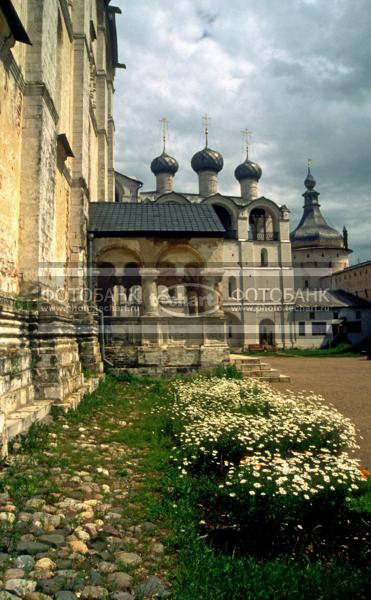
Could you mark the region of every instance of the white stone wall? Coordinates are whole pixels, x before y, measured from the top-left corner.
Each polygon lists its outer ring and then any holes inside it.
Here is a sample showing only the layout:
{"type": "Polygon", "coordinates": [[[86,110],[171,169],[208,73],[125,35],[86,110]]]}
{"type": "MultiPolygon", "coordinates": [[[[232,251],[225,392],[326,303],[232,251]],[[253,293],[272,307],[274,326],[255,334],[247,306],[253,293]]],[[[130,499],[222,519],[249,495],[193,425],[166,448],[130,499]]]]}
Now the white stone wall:
{"type": "Polygon", "coordinates": [[[349,252],[340,248],[309,248],[292,249],[293,262],[295,270],[295,286],[299,289],[304,289],[307,287],[310,289],[320,289],[324,286],[322,278],[332,274],[349,266],[349,252]]]}

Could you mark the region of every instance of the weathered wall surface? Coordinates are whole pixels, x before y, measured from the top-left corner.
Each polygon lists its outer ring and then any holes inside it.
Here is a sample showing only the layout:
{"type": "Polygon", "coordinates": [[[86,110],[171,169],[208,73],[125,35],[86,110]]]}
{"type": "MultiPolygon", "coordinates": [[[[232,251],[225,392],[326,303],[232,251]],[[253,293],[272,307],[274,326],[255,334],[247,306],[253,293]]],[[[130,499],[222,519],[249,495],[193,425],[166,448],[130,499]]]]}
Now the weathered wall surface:
{"type": "Polygon", "coordinates": [[[93,199],[107,200],[113,167],[113,130],[111,105],[115,65],[110,54],[112,27],[108,27],[108,4],[103,0],[13,0],[13,5],[33,45],[16,42],[7,15],[0,10],[0,414],[6,415],[34,402],[65,402],[77,397],[83,388],[82,368],[98,375],[103,369],[99,350],[97,316],[84,304],[82,292],[86,286],[86,263],[87,249],[86,230],[89,201],[93,199]],[[31,300],[33,310],[29,313],[22,305],[31,300]],[[1,296],[10,297],[6,306],[1,296]],[[80,303],[78,313],[75,303],[80,303]]]}
{"type": "Polygon", "coordinates": [[[340,270],[326,277],[321,280],[321,287],[333,289],[342,289],[348,292],[371,301],[371,260],[363,263],[340,270]]]}
{"type": "Polygon", "coordinates": [[[14,72],[16,64],[8,53],[5,61],[0,61],[0,158],[0,255],[0,293],[13,294],[18,293],[18,230],[20,199],[21,141],[23,100],[21,86],[21,76],[16,77],[14,72]]]}

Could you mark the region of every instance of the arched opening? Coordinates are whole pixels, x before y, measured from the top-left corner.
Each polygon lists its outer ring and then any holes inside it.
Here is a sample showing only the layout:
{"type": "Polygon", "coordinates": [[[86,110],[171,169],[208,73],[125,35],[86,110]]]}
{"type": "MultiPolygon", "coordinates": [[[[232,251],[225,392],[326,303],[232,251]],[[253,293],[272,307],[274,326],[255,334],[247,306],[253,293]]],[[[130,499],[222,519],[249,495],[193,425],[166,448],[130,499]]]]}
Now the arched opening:
{"type": "Polygon", "coordinates": [[[117,279],[115,273],[115,268],[113,264],[108,262],[103,262],[97,265],[98,274],[97,275],[97,284],[95,288],[95,299],[96,303],[105,316],[112,316],[113,294],[113,289],[117,282],[117,279]]]}
{"type": "Polygon", "coordinates": [[[279,239],[278,231],[276,225],[276,219],[272,213],[264,208],[259,208],[257,207],[252,210],[249,215],[249,240],[276,241],[279,239]]]}
{"type": "Polygon", "coordinates": [[[220,220],[226,231],[224,235],[225,239],[232,239],[236,237],[236,231],[234,225],[232,216],[230,212],[223,206],[216,204],[212,204],[213,207],[217,215],[220,220]]]}
{"type": "Polygon", "coordinates": [[[226,312],[227,322],[227,341],[230,348],[236,351],[241,351],[243,344],[243,328],[241,322],[237,316],[227,313],[226,312]]]}
{"type": "Polygon", "coordinates": [[[177,313],[182,313],[184,309],[184,300],[185,292],[182,279],[178,273],[175,264],[168,262],[162,262],[159,266],[160,274],[157,280],[158,290],[158,298],[160,306],[168,310],[170,307],[172,311],[176,310],[177,313]]]}
{"type": "Polygon", "coordinates": [[[184,273],[184,279],[186,291],[187,303],[188,315],[196,315],[201,311],[202,307],[202,300],[200,297],[201,290],[200,279],[200,265],[196,263],[190,263],[185,266],[184,273]]]}
{"type": "Polygon", "coordinates": [[[269,319],[263,319],[259,325],[259,344],[264,347],[273,347],[275,344],[275,326],[273,321],[269,319]]]}
{"type": "Polygon", "coordinates": [[[127,299],[127,303],[129,312],[139,312],[139,306],[142,302],[142,290],[141,283],[140,268],[138,264],[133,262],[127,264],[124,268],[124,273],[121,279],[122,284],[125,289],[127,299]]]}
{"type": "Polygon", "coordinates": [[[231,276],[228,281],[228,296],[231,298],[235,298],[237,289],[237,282],[236,277],[232,276],[231,276]]]}
{"type": "Polygon", "coordinates": [[[268,265],[268,253],[267,249],[263,248],[261,251],[261,258],[260,263],[261,267],[267,267],[268,265]]]}
{"type": "Polygon", "coordinates": [[[139,265],[136,263],[127,263],[124,268],[117,269],[112,263],[106,262],[101,262],[98,266],[97,284],[95,288],[95,301],[105,316],[134,316],[139,314],[139,310],[142,299],[141,279],[139,271],[139,265]]]}

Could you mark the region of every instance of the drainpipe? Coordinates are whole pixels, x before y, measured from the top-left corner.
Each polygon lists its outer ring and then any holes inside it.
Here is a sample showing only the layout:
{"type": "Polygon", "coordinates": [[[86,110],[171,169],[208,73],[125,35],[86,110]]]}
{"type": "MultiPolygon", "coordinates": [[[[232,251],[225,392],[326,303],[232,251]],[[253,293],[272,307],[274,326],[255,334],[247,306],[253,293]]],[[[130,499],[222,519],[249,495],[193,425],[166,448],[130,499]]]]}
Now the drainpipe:
{"type": "Polygon", "coordinates": [[[92,233],[88,233],[88,285],[90,292],[90,302],[93,303],[93,248],[94,234],[92,233]]]}
{"type": "Polygon", "coordinates": [[[241,313],[241,319],[243,335],[242,337],[243,341],[243,352],[245,349],[245,310],[244,312],[245,304],[244,287],[243,268],[242,247],[242,243],[239,239],[238,241],[239,247],[239,252],[240,274],[240,289],[242,294],[241,303],[242,312],[241,313]]]}
{"type": "MultiPolygon", "coordinates": [[[[94,290],[93,287],[93,273],[94,267],[93,254],[93,250],[94,234],[90,232],[88,235],[88,285],[90,293],[90,302],[92,306],[94,304],[93,295],[94,290]]],[[[111,362],[106,359],[105,352],[105,340],[104,317],[104,312],[96,306],[95,307],[99,315],[99,335],[98,335],[100,350],[102,358],[102,361],[110,366],[113,366],[111,362]]]]}
{"type": "Polygon", "coordinates": [[[111,362],[106,359],[105,350],[105,337],[104,318],[104,314],[102,310],[97,307],[97,309],[99,316],[99,341],[101,354],[103,362],[109,365],[110,366],[114,366],[111,362]]]}

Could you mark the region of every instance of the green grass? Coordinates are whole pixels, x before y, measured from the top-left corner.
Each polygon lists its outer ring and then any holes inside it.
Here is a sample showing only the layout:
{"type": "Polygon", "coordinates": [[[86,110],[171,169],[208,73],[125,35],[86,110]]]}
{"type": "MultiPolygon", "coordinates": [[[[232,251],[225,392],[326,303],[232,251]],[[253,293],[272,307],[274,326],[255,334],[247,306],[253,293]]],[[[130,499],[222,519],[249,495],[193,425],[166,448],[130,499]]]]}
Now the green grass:
{"type": "MultiPolygon", "coordinates": [[[[57,434],[67,422],[71,427],[71,437],[76,436],[78,427],[91,427],[93,423],[103,424],[100,443],[106,444],[117,442],[128,449],[129,460],[124,460],[117,465],[116,476],[127,478],[130,469],[140,478],[140,483],[132,488],[123,505],[128,526],[149,521],[155,523],[164,535],[163,541],[166,546],[166,557],[156,573],[172,582],[172,600],[342,600],[367,598],[370,584],[366,574],[354,564],[342,564],[336,560],[323,562],[281,556],[275,560],[260,560],[238,554],[237,549],[227,550],[213,545],[200,529],[196,493],[189,478],[181,480],[170,459],[173,441],[161,433],[166,422],[165,412],[170,402],[168,391],[169,382],[165,380],[126,378],[120,381],[109,375],[95,393],[86,397],[77,410],[65,416],[58,416],[49,429],[57,434]],[[118,427],[122,420],[127,422],[126,426],[118,427]]],[[[29,436],[21,441],[21,452],[30,452],[35,466],[32,478],[26,477],[15,468],[9,470],[0,488],[12,490],[20,504],[41,486],[45,484],[45,470],[38,467],[62,466],[72,472],[94,463],[94,452],[73,453],[69,444],[64,445],[49,456],[45,456],[46,428],[35,427],[29,436]]],[[[364,513],[371,510],[371,486],[366,495],[352,502],[352,510],[364,513]]]]}
{"type": "MultiPolygon", "coordinates": [[[[330,599],[342,600],[367,598],[367,587],[369,583],[365,575],[353,565],[338,564],[335,559],[330,565],[306,560],[293,560],[289,557],[275,560],[256,560],[218,549],[202,537],[198,528],[197,500],[189,480],[179,481],[178,473],[171,465],[170,460],[172,441],[159,433],[164,425],[164,418],[153,411],[167,406],[169,401],[167,390],[168,383],[148,380],[145,385],[134,377],[125,387],[127,393],[137,398],[135,407],[138,412],[138,417],[131,427],[110,438],[136,448],[139,453],[144,449],[138,468],[145,476],[141,491],[133,493],[130,499],[138,509],[133,509],[130,515],[156,521],[168,530],[167,550],[174,553],[173,571],[167,574],[173,585],[173,600],[266,600],[270,599],[295,600],[330,599]],[[143,394],[143,387],[147,388],[143,394]]],[[[359,499],[353,510],[364,510],[364,499],[359,499]]]]}

